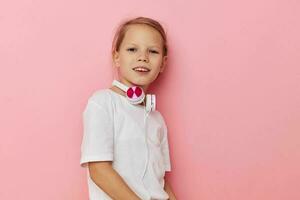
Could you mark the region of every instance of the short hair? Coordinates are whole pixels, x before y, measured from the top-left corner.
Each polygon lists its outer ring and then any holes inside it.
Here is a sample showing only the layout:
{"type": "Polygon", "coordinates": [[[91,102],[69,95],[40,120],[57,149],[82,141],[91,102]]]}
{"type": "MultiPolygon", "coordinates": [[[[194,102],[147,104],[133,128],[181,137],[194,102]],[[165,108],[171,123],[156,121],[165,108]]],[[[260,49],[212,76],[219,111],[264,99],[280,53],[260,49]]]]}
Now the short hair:
{"type": "Polygon", "coordinates": [[[167,40],[166,33],[162,25],[157,21],[153,19],[145,17],[139,17],[125,21],[119,25],[113,39],[112,48],[112,55],[113,55],[115,51],[119,51],[119,48],[123,40],[128,29],[128,26],[133,25],[145,25],[149,26],[153,28],[159,32],[162,38],[163,42],[163,55],[166,56],[168,52],[167,40]]]}

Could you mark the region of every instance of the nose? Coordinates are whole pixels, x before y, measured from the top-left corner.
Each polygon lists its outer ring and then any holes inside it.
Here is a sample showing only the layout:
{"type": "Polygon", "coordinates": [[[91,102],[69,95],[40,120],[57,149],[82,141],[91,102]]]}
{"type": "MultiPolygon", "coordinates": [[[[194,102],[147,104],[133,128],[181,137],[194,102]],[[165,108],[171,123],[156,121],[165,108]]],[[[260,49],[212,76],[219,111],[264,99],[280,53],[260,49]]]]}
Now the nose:
{"type": "Polygon", "coordinates": [[[145,52],[144,52],[140,53],[140,55],[138,57],[138,61],[148,62],[149,61],[148,58],[148,54],[145,52]]]}

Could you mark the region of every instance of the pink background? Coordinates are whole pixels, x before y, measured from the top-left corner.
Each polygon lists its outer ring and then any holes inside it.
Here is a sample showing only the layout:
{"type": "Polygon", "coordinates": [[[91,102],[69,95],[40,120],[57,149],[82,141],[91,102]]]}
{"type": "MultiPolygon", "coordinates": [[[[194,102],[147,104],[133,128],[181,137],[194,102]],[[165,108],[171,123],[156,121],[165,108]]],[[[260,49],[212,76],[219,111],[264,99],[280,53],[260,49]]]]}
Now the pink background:
{"type": "Polygon", "coordinates": [[[82,130],[82,113],[88,97],[97,89],[109,87],[113,77],[110,62],[110,47],[115,28],[121,19],[128,17],[147,16],[160,20],[168,32],[170,46],[169,65],[152,89],[157,95],[159,109],[165,117],[169,128],[169,138],[173,172],[167,175],[179,200],[300,200],[300,22],[300,2],[296,0],[261,0],[237,1],[232,0],[190,1],[140,1],[134,0],[120,1],[77,1],[71,0],[33,1],[0,1],[0,111],[0,200],[78,200],[87,199],[86,171],[79,165],[82,130]]]}

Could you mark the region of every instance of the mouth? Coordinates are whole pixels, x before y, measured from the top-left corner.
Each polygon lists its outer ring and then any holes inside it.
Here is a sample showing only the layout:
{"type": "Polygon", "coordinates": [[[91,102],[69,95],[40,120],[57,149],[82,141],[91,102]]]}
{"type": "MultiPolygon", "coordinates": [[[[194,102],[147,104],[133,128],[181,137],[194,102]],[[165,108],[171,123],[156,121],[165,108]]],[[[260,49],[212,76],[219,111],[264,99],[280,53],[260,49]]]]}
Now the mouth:
{"type": "Polygon", "coordinates": [[[138,66],[133,68],[134,71],[144,73],[152,71],[147,67],[143,66],[142,66],[138,66]]]}

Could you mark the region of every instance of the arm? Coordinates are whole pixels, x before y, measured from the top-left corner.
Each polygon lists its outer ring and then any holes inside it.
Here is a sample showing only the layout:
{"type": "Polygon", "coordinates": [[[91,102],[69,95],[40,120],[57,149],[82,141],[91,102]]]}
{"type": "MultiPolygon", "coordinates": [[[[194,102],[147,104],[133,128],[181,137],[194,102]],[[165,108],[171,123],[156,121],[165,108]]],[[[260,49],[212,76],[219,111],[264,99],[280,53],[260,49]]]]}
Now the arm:
{"type": "Polygon", "coordinates": [[[164,190],[168,193],[169,197],[169,200],[176,200],[175,194],[173,192],[171,186],[166,180],[165,178],[165,183],[164,190]]]}
{"type": "Polygon", "coordinates": [[[91,178],[95,183],[97,185],[109,196],[113,199],[122,200],[141,200],[129,187],[118,173],[113,169],[111,161],[104,161],[100,162],[89,162],[89,171],[91,178]]]}

